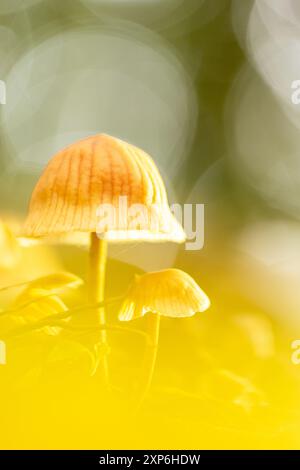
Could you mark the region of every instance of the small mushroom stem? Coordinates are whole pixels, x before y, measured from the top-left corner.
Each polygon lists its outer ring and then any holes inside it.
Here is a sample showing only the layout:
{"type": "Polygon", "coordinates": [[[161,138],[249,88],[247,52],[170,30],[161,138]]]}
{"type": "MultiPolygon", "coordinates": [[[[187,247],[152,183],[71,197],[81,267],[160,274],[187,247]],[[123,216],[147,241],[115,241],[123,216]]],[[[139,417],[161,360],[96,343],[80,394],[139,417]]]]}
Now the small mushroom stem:
{"type": "MultiPolygon", "coordinates": [[[[91,303],[99,303],[104,302],[105,276],[106,274],[107,246],[107,241],[99,238],[96,233],[91,233],[90,244],[90,263],[89,270],[90,268],[89,283],[89,299],[91,303]]],[[[106,322],[105,307],[101,306],[92,312],[93,318],[90,320],[97,326],[105,325],[106,322]]],[[[104,381],[107,386],[109,385],[108,362],[106,351],[104,352],[103,357],[100,362],[103,374],[104,381]]],[[[99,349],[103,348],[107,348],[107,333],[105,329],[100,331],[96,347],[96,351],[99,355],[99,349]]]]}
{"type": "Polygon", "coordinates": [[[151,386],[155,368],[158,349],[159,334],[160,326],[160,314],[147,313],[146,317],[147,321],[146,331],[147,335],[147,340],[142,369],[142,375],[140,385],[140,398],[139,402],[138,407],[142,404],[151,386]]]}

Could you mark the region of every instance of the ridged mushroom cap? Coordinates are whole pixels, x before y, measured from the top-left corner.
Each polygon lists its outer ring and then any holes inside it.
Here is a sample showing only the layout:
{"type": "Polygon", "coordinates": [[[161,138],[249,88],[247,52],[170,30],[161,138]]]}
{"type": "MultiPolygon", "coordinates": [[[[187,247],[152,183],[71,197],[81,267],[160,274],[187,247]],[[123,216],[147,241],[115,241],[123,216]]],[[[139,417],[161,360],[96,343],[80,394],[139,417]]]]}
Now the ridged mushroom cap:
{"type": "Polygon", "coordinates": [[[39,179],[32,194],[28,215],[20,236],[27,238],[36,238],[67,234],[73,232],[96,232],[103,238],[110,240],[142,240],[157,241],[166,240],[180,242],[185,240],[184,231],[170,211],[165,188],[159,172],[151,157],[137,147],[107,135],[100,134],[79,141],[62,150],[52,158],[39,179]],[[128,208],[141,204],[148,214],[154,214],[154,222],[144,218],[142,224],[137,223],[138,216],[128,215],[128,208]],[[104,218],[107,223],[108,205],[116,210],[124,207],[124,199],[128,207],[120,219],[104,224],[104,218]],[[99,206],[106,209],[99,212],[99,206]]]}
{"type": "Polygon", "coordinates": [[[178,269],[168,269],[159,271],[147,273],[141,276],[137,276],[132,284],[122,305],[119,314],[120,321],[127,321],[141,317],[150,312],[169,317],[190,317],[199,312],[203,312],[210,306],[210,302],[207,296],[190,275],[183,271],[178,269]]]}

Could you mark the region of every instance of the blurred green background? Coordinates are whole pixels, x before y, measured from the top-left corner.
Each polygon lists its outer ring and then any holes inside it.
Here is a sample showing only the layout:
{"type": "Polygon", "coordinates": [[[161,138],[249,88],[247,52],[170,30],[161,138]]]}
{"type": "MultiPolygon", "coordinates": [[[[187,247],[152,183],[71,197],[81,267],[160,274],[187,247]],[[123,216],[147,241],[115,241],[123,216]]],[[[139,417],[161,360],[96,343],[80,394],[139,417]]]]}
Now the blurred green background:
{"type": "MultiPolygon", "coordinates": [[[[1,107],[1,203],[4,210],[24,210],[37,174],[53,153],[76,138],[98,132],[106,132],[137,144],[151,154],[169,181],[171,196],[178,201],[184,202],[199,179],[212,164],[223,158],[226,151],[223,114],[226,98],[236,75],[245,58],[232,28],[232,6],[230,0],[142,1],[32,1],[2,0],[0,8],[0,75],[7,85],[7,104],[1,107]]],[[[221,188],[225,195],[231,190],[229,181],[227,187],[221,188]]]]}
{"type": "Polygon", "coordinates": [[[77,139],[101,132],[116,136],[142,147],[154,158],[164,177],[171,202],[205,203],[205,245],[202,251],[191,253],[175,246],[160,247],[153,257],[153,250],[114,251],[113,256],[138,264],[144,269],[167,267],[179,259],[183,268],[190,255],[192,265],[207,262],[212,273],[217,267],[226,277],[237,269],[238,282],[248,276],[248,285],[235,287],[275,314],[298,323],[297,285],[300,279],[299,194],[299,146],[300,106],[293,104],[291,84],[300,74],[298,57],[300,17],[297,1],[243,0],[126,0],[75,0],[62,2],[53,0],[2,0],[0,7],[0,76],[7,86],[6,104],[0,106],[1,160],[0,190],[2,215],[24,217],[32,189],[42,169],[54,153],[77,139]],[[274,284],[281,291],[276,299],[268,295],[274,284]],[[253,285],[249,281],[253,270],[255,279],[263,279],[253,285]],[[240,274],[241,259],[245,260],[245,273],[240,274]]]}

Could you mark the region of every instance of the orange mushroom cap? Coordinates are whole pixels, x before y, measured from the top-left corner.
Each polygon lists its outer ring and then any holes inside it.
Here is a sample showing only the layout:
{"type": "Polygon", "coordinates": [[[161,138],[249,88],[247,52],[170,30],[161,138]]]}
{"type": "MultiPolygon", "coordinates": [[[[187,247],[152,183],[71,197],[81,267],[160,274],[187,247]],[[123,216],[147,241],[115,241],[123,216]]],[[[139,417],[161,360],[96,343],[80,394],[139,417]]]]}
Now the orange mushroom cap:
{"type": "Polygon", "coordinates": [[[169,317],[189,317],[199,312],[202,312],[209,308],[210,302],[207,296],[190,275],[183,271],[178,269],[167,269],[159,271],[147,273],[141,276],[136,276],[135,280],[130,287],[126,297],[120,309],[119,318],[122,321],[127,321],[141,317],[150,312],[169,317]]]}
{"type": "Polygon", "coordinates": [[[151,157],[139,148],[107,135],[102,134],[92,136],[74,143],[58,153],[52,158],[42,174],[32,194],[28,214],[20,237],[35,238],[67,234],[71,232],[97,232],[102,238],[110,240],[142,240],[157,241],[166,240],[180,242],[185,241],[185,235],[181,226],[170,211],[167,198],[166,190],[159,172],[151,157]],[[118,221],[113,227],[109,224],[99,231],[99,206],[110,205],[117,210],[120,206],[120,199],[126,197],[128,207],[138,204],[149,210],[153,208],[158,221],[154,229],[150,223],[146,226],[132,228],[132,219],[126,218],[122,222],[122,227],[118,221]]]}

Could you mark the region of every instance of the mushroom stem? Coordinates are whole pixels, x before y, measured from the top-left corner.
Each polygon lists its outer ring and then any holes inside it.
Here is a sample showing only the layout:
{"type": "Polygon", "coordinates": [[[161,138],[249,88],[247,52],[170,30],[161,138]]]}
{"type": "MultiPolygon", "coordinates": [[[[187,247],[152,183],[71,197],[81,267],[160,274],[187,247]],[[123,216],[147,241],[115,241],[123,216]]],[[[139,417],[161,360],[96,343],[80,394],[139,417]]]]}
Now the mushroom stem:
{"type": "Polygon", "coordinates": [[[146,317],[147,321],[146,331],[147,333],[147,340],[143,363],[142,374],[140,385],[140,398],[139,402],[138,407],[142,404],[151,386],[155,368],[158,349],[159,334],[160,326],[160,314],[147,313],[146,317]]]}
{"type": "MultiPolygon", "coordinates": [[[[96,233],[91,233],[90,244],[90,265],[89,288],[89,299],[91,303],[100,303],[104,301],[105,276],[106,272],[107,246],[107,241],[99,238],[96,233]]],[[[101,365],[104,381],[107,386],[109,385],[108,364],[107,354],[105,350],[107,347],[107,333],[105,329],[100,331],[100,337],[97,337],[96,350],[97,355],[101,354],[101,349],[104,348],[104,353],[102,359],[98,359],[101,365]]],[[[106,321],[105,311],[105,307],[102,306],[94,310],[92,321],[97,326],[105,325],[106,321]]]]}

